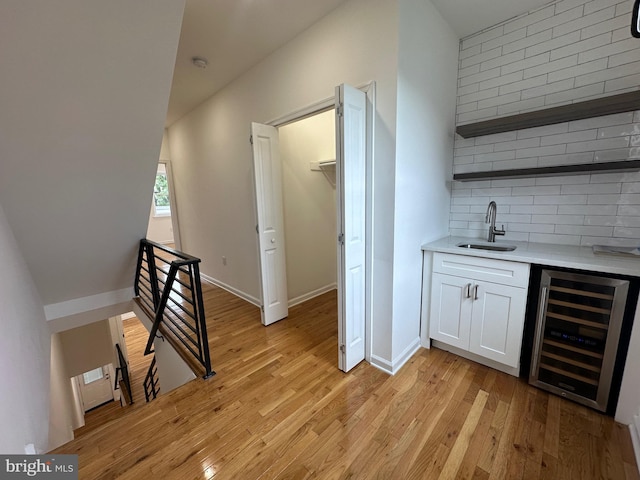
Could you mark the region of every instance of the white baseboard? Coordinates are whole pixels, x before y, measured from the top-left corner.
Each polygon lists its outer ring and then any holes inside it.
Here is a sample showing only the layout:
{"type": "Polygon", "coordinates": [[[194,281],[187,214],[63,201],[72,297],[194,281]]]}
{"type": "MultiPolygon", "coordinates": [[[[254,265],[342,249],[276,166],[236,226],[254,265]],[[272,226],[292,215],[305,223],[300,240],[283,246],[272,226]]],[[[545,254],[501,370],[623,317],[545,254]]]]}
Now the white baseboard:
{"type": "Polygon", "coordinates": [[[248,294],[226,284],[203,273],[200,273],[201,279],[215,286],[219,287],[258,307],[262,306],[260,300],[248,294]]]}
{"type": "Polygon", "coordinates": [[[634,416],[634,421],[629,426],[630,433],[635,454],[636,460],[636,464],[640,473],[640,414],[634,416]]]}
{"type": "Polygon", "coordinates": [[[405,349],[398,357],[393,360],[393,369],[392,367],[393,374],[397,373],[408,360],[420,349],[421,345],[421,340],[419,336],[408,346],[405,349]]]}
{"type": "Polygon", "coordinates": [[[384,372],[390,375],[393,375],[392,363],[382,358],[372,354],[370,360],[370,364],[375,367],[384,372]]]}
{"type": "Polygon", "coordinates": [[[302,295],[289,300],[287,306],[292,307],[299,304],[321,295],[330,291],[337,289],[337,283],[333,283],[325,286],[302,295]]]}

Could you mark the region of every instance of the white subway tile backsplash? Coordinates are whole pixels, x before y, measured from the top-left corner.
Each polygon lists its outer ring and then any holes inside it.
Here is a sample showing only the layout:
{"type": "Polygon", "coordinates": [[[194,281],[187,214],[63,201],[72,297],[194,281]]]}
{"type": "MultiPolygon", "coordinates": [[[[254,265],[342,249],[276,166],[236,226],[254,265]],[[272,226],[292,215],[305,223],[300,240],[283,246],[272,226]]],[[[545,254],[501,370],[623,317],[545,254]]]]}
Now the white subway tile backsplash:
{"type": "Polygon", "coordinates": [[[497,161],[510,160],[514,159],[516,152],[514,151],[504,151],[500,152],[495,152],[484,154],[474,155],[474,162],[478,163],[485,162],[497,161]]]}
{"type": "MultiPolygon", "coordinates": [[[[542,42],[549,41],[552,37],[552,29],[548,29],[540,32],[503,46],[501,47],[504,54],[510,53],[517,50],[526,49],[542,42]]],[[[536,55],[536,53],[529,54],[529,56],[525,50],[525,57],[536,55]]],[[[543,50],[537,53],[541,53],[547,50],[543,50]]]]}
{"type": "Polygon", "coordinates": [[[551,224],[543,224],[521,223],[516,223],[508,222],[506,230],[510,232],[545,233],[554,233],[555,230],[555,226],[551,224]]]}
{"type": "MultiPolygon", "coordinates": [[[[563,79],[570,78],[606,69],[608,60],[605,58],[600,59],[578,65],[549,73],[548,78],[550,82],[558,81],[563,79]]],[[[573,57],[566,57],[568,58],[574,58],[573,57]]]]}
{"type": "Polygon", "coordinates": [[[535,196],[535,204],[542,205],[578,205],[587,203],[587,195],[557,195],[555,196],[535,196]]]}
{"type": "Polygon", "coordinates": [[[563,0],[555,3],[556,7],[556,14],[558,14],[575,7],[581,5],[583,5],[590,0],[563,0]]]}
{"type": "Polygon", "coordinates": [[[493,68],[495,69],[485,71],[470,75],[460,78],[459,82],[459,86],[465,86],[470,84],[477,83],[493,78],[500,77],[500,68],[493,68]]]}
{"type": "Polygon", "coordinates": [[[480,100],[497,96],[499,93],[499,87],[494,88],[475,92],[468,94],[463,95],[459,95],[458,100],[458,104],[465,104],[471,102],[476,102],[480,100]]]}
{"type": "Polygon", "coordinates": [[[558,214],[565,215],[586,215],[593,215],[616,216],[618,207],[615,205],[562,205],[558,207],[558,214]]]}
{"type": "Polygon", "coordinates": [[[539,86],[546,85],[547,81],[547,74],[542,75],[528,78],[524,80],[520,81],[513,82],[499,87],[499,92],[501,95],[508,94],[514,92],[518,94],[518,100],[520,99],[520,95],[522,90],[539,86]]]}
{"type": "Polygon", "coordinates": [[[581,30],[581,38],[584,39],[607,32],[610,32],[618,29],[624,27],[628,28],[631,21],[631,14],[627,15],[623,15],[615,17],[611,19],[585,28],[581,30]]]}
{"type": "Polygon", "coordinates": [[[607,138],[619,136],[629,136],[636,135],[640,134],[640,124],[627,124],[623,125],[615,125],[617,126],[598,128],[598,138],[607,138]]]}
{"type": "Polygon", "coordinates": [[[614,137],[610,138],[607,138],[590,141],[585,141],[577,143],[570,143],[566,145],[566,149],[567,153],[585,152],[589,151],[606,150],[622,148],[628,146],[629,146],[629,137],[614,137]]]}
{"type": "Polygon", "coordinates": [[[478,108],[484,108],[501,105],[508,104],[519,101],[522,94],[518,91],[517,92],[511,93],[504,95],[499,95],[499,96],[484,100],[478,102],[478,108]]]}
{"type": "Polygon", "coordinates": [[[554,215],[558,213],[558,205],[514,205],[510,207],[512,213],[534,214],[543,215],[554,215]]]}
{"type": "Polygon", "coordinates": [[[533,242],[542,243],[549,243],[565,245],[580,245],[580,236],[576,235],[547,234],[529,233],[529,241],[533,242]]]}
{"type": "MultiPolygon", "coordinates": [[[[548,51],[552,52],[551,59],[552,61],[560,57],[553,58],[553,52],[559,49],[575,43],[580,40],[580,31],[576,31],[564,35],[553,38],[544,42],[538,43],[526,48],[525,57],[528,57],[540,54],[548,51]]],[[[506,44],[503,48],[508,48],[506,44]]]]}
{"type": "Polygon", "coordinates": [[[524,111],[528,111],[535,110],[543,106],[544,106],[544,97],[535,98],[526,100],[512,103],[504,105],[498,107],[498,114],[502,115],[518,113],[524,111]]]}
{"type": "Polygon", "coordinates": [[[556,36],[564,35],[602,22],[610,19],[615,16],[615,7],[612,6],[607,8],[600,10],[590,14],[578,17],[574,20],[565,22],[553,28],[553,35],[556,36]]]}
{"type": "Polygon", "coordinates": [[[621,125],[628,124],[633,122],[633,112],[627,112],[623,113],[591,118],[569,122],[569,131],[583,130],[585,129],[605,127],[616,125],[621,125]]]}
{"type": "MultiPolygon", "coordinates": [[[[549,21],[554,17],[555,7],[554,5],[550,5],[531,13],[517,18],[509,22],[504,25],[504,32],[506,33],[541,22],[543,20],[549,21]]],[[[541,29],[538,29],[538,31],[544,30],[545,28],[541,29]]]]}
{"type": "MultiPolygon", "coordinates": [[[[462,41],[458,76],[457,121],[463,123],[536,110],[552,105],[559,105],[640,89],[640,43],[630,37],[628,27],[633,0],[561,0],[547,5],[462,41]]],[[[498,224],[505,224],[507,231],[506,239],[578,245],[607,244],[623,244],[640,240],[640,172],[610,173],[504,179],[469,182],[453,182],[449,229],[452,234],[484,238],[487,230],[484,218],[488,201],[495,200],[498,204],[498,224]]],[[[542,166],[583,164],[640,158],[640,111],[636,111],[467,139],[455,138],[454,173],[542,166]]]]}
{"type": "Polygon", "coordinates": [[[595,152],[594,158],[594,162],[606,162],[611,161],[626,160],[631,157],[631,149],[627,148],[617,149],[606,150],[595,152]]]}
{"type": "Polygon", "coordinates": [[[555,233],[561,234],[578,235],[583,236],[587,235],[592,236],[607,237],[611,237],[613,233],[613,227],[601,226],[594,226],[584,225],[580,226],[576,225],[559,224],[555,226],[555,233]]]}
{"type": "MultiPolygon", "coordinates": [[[[480,65],[480,71],[489,70],[497,67],[501,67],[505,65],[511,64],[520,60],[524,59],[524,50],[520,50],[515,52],[508,54],[483,62],[480,65]]],[[[501,72],[504,74],[504,71],[501,72]]]]}
{"type": "Polygon", "coordinates": [[[546,85],[529,89],[522,90],[522,99],[525,99],[535,97],[566,90],[573,88],[574,84],[574,79],[570,78],[556,82],[546,84],[546,85]]]}
{"type": "Polygon", "coordinates": [[[589,173],[584,175],[555,176],[541,177],[536,178],[536,185],[557,185],[572,184],[589,183],[590,177],[589,173]]]}
{"type": "Polygon", "coordinates": [[[594,158],[594,152],[583,152],[581,153],[576,153],[559,155],[555,155],[539,157],[538,162],[538,167],[543,167],[569,165],[592,163],[594,158]]]}
{"type": "Polygon", "coordinates": [[[477,46],[489,40],[503,36],[504,32],[504,28],[502,25],[496,27],[466,38],[461,42],[461,52],[471,47],[477,46]]]}
{"type": "Polygon", "coordinates": [[[614,6],[622,0],[592,0],[584,5],[584,14],[586,15],[605,8],[612,6],[614,6]]]}
{"type": "Polygon", "coordinates": [[[578,57],[577,53],[575,55],[564,57],[563,58],[540,65],[535,66],[524,70],[524,77],[525,79],[540,75],[549,73],[568,68],[577,65],[578,57]]]}
{"type": "Polygon", "coordinates": [[[590,130],[586,130],[562,134],[545,136],[541,140],[541,144],[542,146],[583,141],[590,140],[596,140],[598,133],[598,129],[592,129],[590,130]]]}
{"type": "Polygon", "coordinates": [[[506,44],[510,44],[527,36],[527,28],[523,28],[511,32],[482,43],[482,51],[491,50],[495,48],[500,47],[506,44]]]}
{"type": "Polygon", "coordinates": [[[458,74],[458,78],[461,78],[466,77],[470,75],[476,74],[480,72],[480,64],[476,64],[466,68],[459,69],[458,74]]]}
{"type": "Polygon", "coordinates": [[[613,79],[606,81],[605,86],[605,92],[607,93],[611,92],[622,93],[625,91],[634,90],[638,90],[640,83],[640,74],[634,74],[626,77],[613,79]]]}
{"type": "Polygon", "coordinates": [[[475,64],[481,63],[488,60],[496,58],[501,56],[502,52],[502,46],[491,50],[479,53],[475,55],[469,56],[465,58],[460,60],[460,67],[465,68],[475,64]]]}
{"type": "Polygon", "coordinates": [[[609,194],[614,193],[616,194],[621,193],[621,183],[605,183],[601,184],[593,183],[588,184],[583,184],[563,185],[561,188],[561,194],[580,194],[584,193],[589,194],[609,194]]]}
{"type": "Polygon", "coordinates": [[[532,223],[550,224],[555,225],[559,224],[574,225],[582,225],[584,221],[584,215],[532,215],[532,223]]]}
{"type": "Polygon", "coordinates": [[[605,86],[603,82],[598,84],[589,85],[578,88],[575,88],[552,94],[546,95],[545,100],[545,105],[554,105],[566,103],[570,101],[574,101],[583,100],[595,96],[599,96],[603,93],[605,86]]]}
{"type": "MultiPolygon", "coordinates": [[[[612,36],[611,32],[592,37],[551,51],[549,59],[554,60],[570,55],[587,51],[608,45],[611,43],[612,36]]],[[[579,56],[579,64],[590,60],[586,59],[581,60],[579,56]]],[[[600,57],[596,57],[591,59],[592,60],[596,58],[602,58],[600,57]]]]}
{"type": "MultiPolygon", "coordinates": [[[[628,51],[637,48],[637,41],[634,37],[614,43],[610,43],[599,47],[584,51],[579,54],[578,62],[581,63],[628,51]]],[[[600,37],[592,37],[596,39],[600,37]]]]}
{"type": "MultiPolygon", "coordinates": [[[[511,63],[506,64],[502,66],[501,73],[503,75],[515,72],[516,71],[522,70],[543,64],[549,61],[550,57],[550,52],[546,52],[539,55],[526,58],[522,60],[511,63]]],[[[524,50],[517,51],[524,57],[524,50]]]]}
{"type": "Polygon", "coordinates": [[[531,35],[541,31],[556,27],[575,19],[582,17],[583,13],[583,6],[579,6],[574,8],[553,16],[537,23],[530,25],[527,31],[528,35],[531,35]]]}

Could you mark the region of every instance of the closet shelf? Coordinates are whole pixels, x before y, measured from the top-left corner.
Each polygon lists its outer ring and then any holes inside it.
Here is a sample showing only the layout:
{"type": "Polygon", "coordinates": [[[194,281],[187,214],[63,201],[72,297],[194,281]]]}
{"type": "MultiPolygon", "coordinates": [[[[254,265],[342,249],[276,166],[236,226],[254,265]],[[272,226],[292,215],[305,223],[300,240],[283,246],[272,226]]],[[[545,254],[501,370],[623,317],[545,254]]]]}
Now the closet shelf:
{"type": "Polygon", "coordinates": [[[571,104],[504,117],[458,126],[455,132],[464,138],[469,138],[559,123],[606,115],[632,111],[640,109],[640,90],[627,93],[619,94],[571,104]]]}
{"type": "Polygon", "coordinates": [[[640,170],[640,160],[626,160],[628,161],[607,162],[583,164],[568,165],[548,167],[542,167],[515,169],[463,173],[453,174],[453,181],[467,181],[533,177],[555,175],[573,175],[595,173],[634,171],[640,170]]]}

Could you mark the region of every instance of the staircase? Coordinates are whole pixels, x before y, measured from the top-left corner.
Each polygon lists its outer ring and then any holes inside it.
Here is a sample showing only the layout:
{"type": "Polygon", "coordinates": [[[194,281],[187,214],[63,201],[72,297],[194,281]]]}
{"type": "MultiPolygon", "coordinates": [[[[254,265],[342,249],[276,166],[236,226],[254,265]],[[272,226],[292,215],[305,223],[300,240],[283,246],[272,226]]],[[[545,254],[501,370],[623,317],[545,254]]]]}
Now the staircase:
{"type": "Polygon", "coordinates": [[[211,364],[199,268],[200,259],[143,238],[140,242],[134,289],[136,297],[134,301],[153,323],[145,350],[145,355],[153,353],[153,344],[156,338],[162,338],[168,342],[196,375],[206,379],[214,375],[211,364]]]}

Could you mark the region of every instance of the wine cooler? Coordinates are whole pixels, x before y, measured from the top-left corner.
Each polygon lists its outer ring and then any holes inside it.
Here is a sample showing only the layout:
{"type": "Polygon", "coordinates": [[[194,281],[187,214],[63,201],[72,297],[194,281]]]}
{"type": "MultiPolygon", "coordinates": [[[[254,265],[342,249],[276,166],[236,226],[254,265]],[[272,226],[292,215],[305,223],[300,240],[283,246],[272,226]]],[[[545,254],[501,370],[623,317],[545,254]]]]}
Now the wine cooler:
{"type": "Polygon", "coordinates": [[[549,270],[542,270],[529,382],[531,384],[601,411],[606,411],[629,285],[627,280],[549,270]]]}

